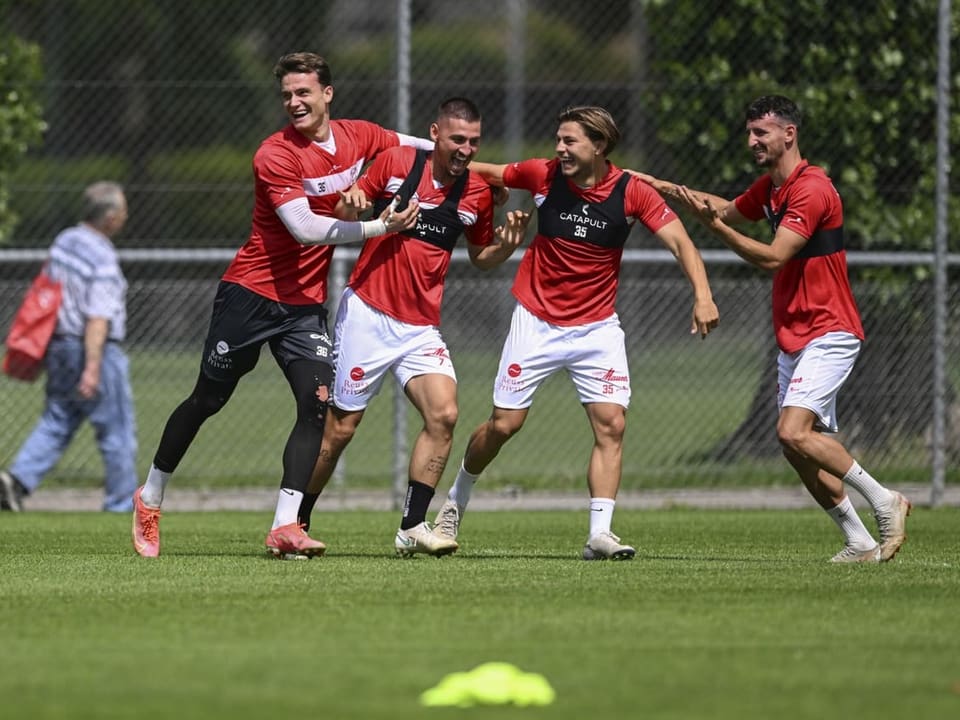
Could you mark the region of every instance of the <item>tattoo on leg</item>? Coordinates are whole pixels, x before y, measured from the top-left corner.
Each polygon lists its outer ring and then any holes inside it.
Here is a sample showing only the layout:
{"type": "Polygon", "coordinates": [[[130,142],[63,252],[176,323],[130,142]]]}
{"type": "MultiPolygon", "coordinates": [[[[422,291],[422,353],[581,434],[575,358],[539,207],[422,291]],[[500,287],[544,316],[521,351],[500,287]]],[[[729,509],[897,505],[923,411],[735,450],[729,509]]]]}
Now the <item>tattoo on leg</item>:
{"type": "Polygon", "coordinates": [[[447,458],[443,456],[436,456],[429,459],[426,468],[426,472],[431,475],[438,477],[441,477],[445,469],[447,458]]]}

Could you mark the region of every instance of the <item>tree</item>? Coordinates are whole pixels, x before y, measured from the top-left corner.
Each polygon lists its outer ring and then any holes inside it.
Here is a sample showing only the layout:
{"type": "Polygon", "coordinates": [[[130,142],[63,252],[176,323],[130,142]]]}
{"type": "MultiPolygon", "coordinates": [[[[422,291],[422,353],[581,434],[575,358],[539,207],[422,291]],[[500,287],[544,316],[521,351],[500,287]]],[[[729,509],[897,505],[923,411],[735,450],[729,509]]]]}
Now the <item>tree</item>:
{"type": "MultiPolygon", "coordinates": [[[[937,0],[883,0],[873,3],[829,3],[824,0],[732,0],[720,16],[704,12],[701,2],[650,0],[646,6],[651,38],[651,91],[646,98],[655,135],[648,143],[656,150],[649,163],[656,173],[729,198],[745,189],[757,172],[745,148],[743,107],[758,95],[781,93],[796,99],[804,115],[800,138],[805,157],[827,169],[844,199],[846,240],[851,249],[930,250],[933,241],[936,162],[937,0]]],[[[873,268],[856,273],[856,280],[869,282],[869,290],[859,298],[868,340],[856,372],[843,391],[844,421],[862,447],[882,447],[895,440],[922,434],[932,411],[928,268],[873,268]]],[[[776,415],[765,376],[744,422],[712,451],[720,460],[778,451],[771,432],[776,415]]],[[[960,224],[960,205],[955,183],[948,210],[950,227],[960,224]]],[[[951,56],[958,57],[960,37],[952,33],[951,56]]],[[[955,141],[960,114],[953,110],[950,120],[955,141]]],[[[770,373],[775,366],[775,350],[763,362],[770,373]]],[[[706,245],[719,243],[711,236],[697,237],[706,245]]],[[[954,4],[952,25],[957,25],[960,11],[954,4]]],[[[959,83],[954,75],[952,93],[955,97],[959,83]]]]}
{"type": "Polygon", "coordinates": [[[42,73],[39,47],[24,41],[0,28],[0,121],[0,244],[6,243],[17,220],[17,215],[10,206],[9,179],[11,171],[19,164],[29,148],[40,143],[45,126],[42,116],[38,92],[42,73]]]}

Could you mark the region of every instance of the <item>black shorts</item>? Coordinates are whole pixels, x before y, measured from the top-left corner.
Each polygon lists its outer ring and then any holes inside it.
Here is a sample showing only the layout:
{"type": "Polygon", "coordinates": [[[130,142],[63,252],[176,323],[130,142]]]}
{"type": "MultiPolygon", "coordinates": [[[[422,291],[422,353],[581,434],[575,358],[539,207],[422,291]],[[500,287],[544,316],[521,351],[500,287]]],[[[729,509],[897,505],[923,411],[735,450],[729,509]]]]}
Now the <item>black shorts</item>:
{"type": "Polygon", "coordinates": [[[209,331],[205,341],[201,366],[207,376],[218,381],[237,380],[256,366],[262,345],[268,341],[272,354],[283,371],[295,360],[307,360],[332,365],[332,344],[327,324],[327,310],[322,304],[292,305],[273,301],[232,282],[220,281],[214,302],[209,331]]]}

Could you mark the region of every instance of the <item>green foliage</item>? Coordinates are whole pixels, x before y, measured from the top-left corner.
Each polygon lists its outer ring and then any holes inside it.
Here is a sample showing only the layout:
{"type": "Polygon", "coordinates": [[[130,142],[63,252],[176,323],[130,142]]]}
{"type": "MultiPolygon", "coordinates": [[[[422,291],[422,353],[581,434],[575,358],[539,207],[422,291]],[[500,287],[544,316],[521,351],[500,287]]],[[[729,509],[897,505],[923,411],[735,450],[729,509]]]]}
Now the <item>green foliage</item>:
{"type": "Polygon", "coordinates": [[[960,650],[958,509],[918,510],[911,517],[910,539],[894,563],[868,566],[831,565],[825,560],[838,549],[840,536],[821,511],[616,511],[615,529],[639,548],[634,562],[586,563],[577,558],[586,533],[586,512],[476,512],[466,515],[460,552],[444,559],[397,560],[391,544],[400,513],[314,512],[311,532],[329,544],[327,557],[287,563],[266,558],[262,544],[273,514],[164,512],[161,557],[148,561],[133,555],[129,516],[100,513],[27,513],[3,516],[0,596],[0,692],[24,718],[250,719],[280,716],[375,720],[431,719],[516,720],[608,718],[748,720],[754,718],[948,718],[957,715],[956,659],[960,650]],[[544,676],[557,693],[550,707],[422,708],[418,697],[446,675],[498,660],[544,676]]]}
{"type": "MultiPolygon", "coordinates": [[[[745,149],[742,128],[744,105],[759,95],[777,93],[793,97],[802,108],[801,150],[813,162],[827,167],[845,201],[845,225],[852,248],[926,250],[933,246],[936,157],[935,131],[937,63],[937,0],[885,0],[874,3],[828,3],[824,0],[799,0],[793,4],[764,0],[737,0],[719,17],[703,11],[702,3],[684,1],[647,4],[655,81],[646,101],[654,118],[662,155],[653,161],[653,172],[729,197],[743,190],[756,173],[745,149]]],[[[949,226],[960,224],[960,207],[953,192],[949,226]]],[[[960,35],[952,33],[951,57],[960,57],[960,35]]],[[[950,115],[955,145],[960,116],[956,110],[950,115]]],[[[949,89],[955,98],[960,88],[956,75],[949,89]]],[[[960,7],[953,5],[954,26],[960,17],[960,7]]]]}
{"type": "Polygon", "coordinates": [[[252,149],[226,146],[214,146],[203,149],[154,156],[149,166],[150,177],[166,191],[153,195],[151,207],[143,208],[147,218],[147,227],[152,227],[154,236],[164,238],[167,245],[176,244],[194,246],[198,237],[209,239],[216,245],[240,245],[248,237],[253,199],[252,176],[252,149]]]}
{"type": "Polygon", "coordinates": [[[38,89],[42,78],[40,50],[38,46],[29,43],[0,29],[0,244],[6,243],[17,220],[17,215],[10,206],[10,173],[22,160],[28,149],[39,144],[45,129],[38,89]]]}
{"type": "Polygon", "coordinates": [[[56,233],[64,227],[75,223],[78,217],[82,189],[94,178],[110,178],[124,183],[129,174],[129,159],[116,155],[96,154],[98,155],[59,159],[43,157],[30,157],[10,174],[11,184],[18,189],[13,204],[20,219],[13,236],[18,247],[47,247],[56,233]]]}

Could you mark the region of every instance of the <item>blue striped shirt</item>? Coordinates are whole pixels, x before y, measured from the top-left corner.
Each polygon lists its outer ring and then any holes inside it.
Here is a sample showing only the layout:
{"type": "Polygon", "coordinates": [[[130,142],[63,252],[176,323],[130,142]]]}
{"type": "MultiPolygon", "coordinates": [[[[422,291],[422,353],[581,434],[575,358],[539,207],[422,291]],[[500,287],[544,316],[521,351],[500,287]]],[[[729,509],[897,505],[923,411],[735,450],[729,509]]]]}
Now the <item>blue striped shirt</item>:
{"type": "Polygon", "coordinates": [[[51,248],[47,272],[53,279],[62,282],[63,300],[58,314],[57,334],[83,336],[87,320],[92,317],[108,319],[109,323],[108,340],[124,341],[126,333],[126,300],[127,283],[120,267],[117,252],[110,239],[83,223],[62,231],[55,239],[51,248]]]}

